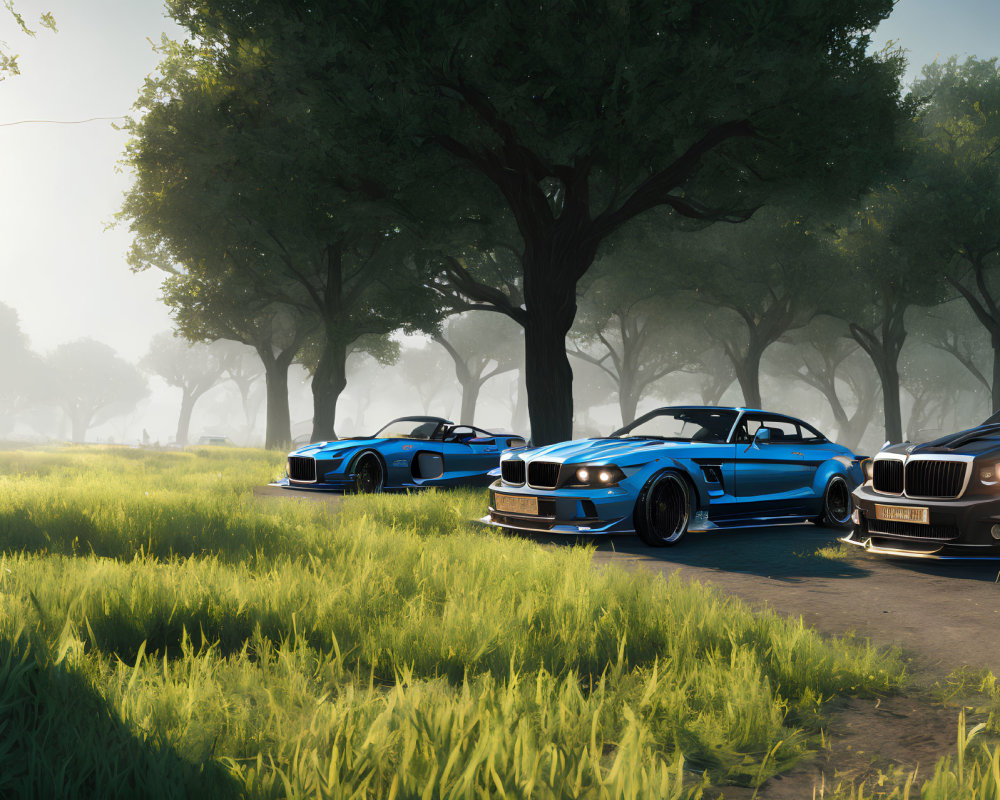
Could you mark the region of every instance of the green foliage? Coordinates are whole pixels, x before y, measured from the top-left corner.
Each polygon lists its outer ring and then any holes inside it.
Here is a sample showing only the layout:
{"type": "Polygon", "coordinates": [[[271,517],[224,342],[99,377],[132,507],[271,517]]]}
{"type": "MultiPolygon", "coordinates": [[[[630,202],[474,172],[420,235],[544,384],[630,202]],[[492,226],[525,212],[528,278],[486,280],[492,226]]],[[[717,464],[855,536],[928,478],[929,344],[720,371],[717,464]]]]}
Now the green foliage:
{"type": "MultiPolygon", "coordinates": [[[[7,75],[20,75],[20,70],[17,55],[8,51],[6,42],[0,40],[0,81],[4,80],[7,75]]],[[[17,10],[14,4],[14,0],[3,0],[3,6],[9,13],[20,32],[31,37],[35,36],[36,32],[28,26],[24,18],[17,10]]],[[[39,25],[54,32],[56,31],[56,22],[51,12],[42,12],[39,17],[39,25]]]]}
{"type": "Polygon", "coordinates": [[[707,782],[757,783],[805,756],[815,744],[825,697],[891,691],[903,678],[898,659],[856,641],[823,639],[800,623],[749,608],[699,585],[642,574],[593,570],[588,549],[550,549],[480,531],[467,521],[483,512],[482,492],[444,492],[347,498],[336,515],[320,504],[287,499],[261,505],[246,493],[281,469],[273,452],[208,449],[168,453],[82,449],[2,454],[0,464],[0,697],[13,734],[0,752],[2,791],[67,796],[235,796],[482,797],[503,791],[514,797],[695,797],[707,782]]]}

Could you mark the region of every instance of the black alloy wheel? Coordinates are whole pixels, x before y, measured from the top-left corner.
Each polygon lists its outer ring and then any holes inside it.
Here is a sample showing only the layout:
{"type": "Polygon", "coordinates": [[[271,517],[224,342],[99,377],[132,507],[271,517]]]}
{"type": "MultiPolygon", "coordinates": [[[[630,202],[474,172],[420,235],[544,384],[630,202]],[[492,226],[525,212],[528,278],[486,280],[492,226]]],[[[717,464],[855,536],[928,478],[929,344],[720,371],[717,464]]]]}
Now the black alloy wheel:
{"type": "Polygon", "coordinates": [[[685,479],[675,472],[666,472],[654,477],[643,489],[638,498],[635,515],[636,531],[644,543],[654,546],[669,546],[678,542],[687,531],[691,517],[691,496],[689,487],[685,479]]]}
{"type": "Polygon", "coordinates": [[[384,478],[381,462],[377,455],[371,452],[362,454],[356,465],[355,471],[356,491],[360,493],[376,493],[381,491],[384,478]]]}
{"type": "Polygon", "coordinates": [[[823,512],[821,516],[813,521],[817,524],[832,528],[845,529],[852,527],[851,515],[853,510],[853,501],[849,487],[846,480],[843,476],[837,475],[830,479],[825,489],[823,497],[823,512]]]}

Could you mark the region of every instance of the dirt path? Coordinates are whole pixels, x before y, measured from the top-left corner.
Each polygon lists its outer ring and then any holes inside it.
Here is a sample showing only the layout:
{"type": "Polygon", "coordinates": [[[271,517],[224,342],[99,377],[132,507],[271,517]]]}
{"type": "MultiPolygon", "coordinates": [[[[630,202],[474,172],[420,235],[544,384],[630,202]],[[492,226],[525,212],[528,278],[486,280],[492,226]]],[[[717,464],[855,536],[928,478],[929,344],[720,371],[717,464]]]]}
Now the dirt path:
{"type": "Polygon", "coordinates": [[[671,573],[706,582],[758,605],[801,618],[824,633],[839,634],[852,630],[880,644],[900,644],[915,658],[915,672],[938,677],[967,665],[1000,671],[1000,638],[994,634],[1000,624],[1000,587],[997,583],[1000,562],[942,562],[875,557],[861,551],[844,562],[813,556],[816,551],[836,541],[837,533],[810,525],[793,525],[770,528],[715,532],[689,536],[675,548],[650,548],[631,536],[598,543],[594,563],[671,573]]]}

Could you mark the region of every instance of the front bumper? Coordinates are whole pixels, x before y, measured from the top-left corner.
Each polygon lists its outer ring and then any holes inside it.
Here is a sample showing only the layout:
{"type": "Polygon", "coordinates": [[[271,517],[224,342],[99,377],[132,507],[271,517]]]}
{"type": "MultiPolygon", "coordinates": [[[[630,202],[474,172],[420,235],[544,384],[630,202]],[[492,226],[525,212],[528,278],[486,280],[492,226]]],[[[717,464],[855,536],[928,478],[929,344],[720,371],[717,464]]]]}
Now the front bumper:
{"type": "Polygon", "coordinates": [[[356,487],[356,482],[354,476],[347,476],[342,480],[330,480],[320,483],[302,483],[290,481],[287,477],[268,485],[294,490],[326,492],[353,492],[356,487]]]}
{"type": "Polygon", "coordinates": [[[994,525],[1000,525],[1000,494],[968,492],[960,498],[950,500],[909,498],[875,492],[868,483],[854,490],[855,520],[854,529],[840,541],[865,548],[868,552],[883,555],[939,559],[1000,558],[1000,541],[990,532],[994,525]],[[876,505],[928,508],[928,524],[881,520],[876,517],[876,505]]]}
{"type": "Polygon", "coordinates": [[[479,521],[492,526],[512,530],[545,532],[570,535],[596,535],[626,533],[634,533],[633,514],[636,499],[631,491],[621,486],[590,490],[586,489],[540,490],[525,486],[508,486],[497,480],[489,488],[489,514],[479,521]],[[496,495],[537,498],[538,515],[524,514],[498,510],[496,495]]]}

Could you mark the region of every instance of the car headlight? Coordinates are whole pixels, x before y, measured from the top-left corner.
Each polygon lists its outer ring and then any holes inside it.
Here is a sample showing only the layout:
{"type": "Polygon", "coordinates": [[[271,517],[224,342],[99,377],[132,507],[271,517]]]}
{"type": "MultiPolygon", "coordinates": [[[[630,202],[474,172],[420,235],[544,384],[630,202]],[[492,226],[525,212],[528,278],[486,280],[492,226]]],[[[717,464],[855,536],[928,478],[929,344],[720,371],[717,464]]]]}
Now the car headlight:
{"type": "Polygon", "coordinates": [[[979,480],[985,485],[996,485],[1000,480],[997,475],[1000,475],[1000,464],[993,464],[979,467],[979,480]]]}
{"type": "Polygon", "coordinates": [[[575,487],[600,488],[615,486],[626,477],[623,471],[615,465],[574,465],[567,481],[566,485],[575,487]]]}

